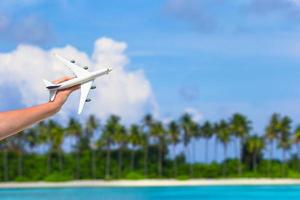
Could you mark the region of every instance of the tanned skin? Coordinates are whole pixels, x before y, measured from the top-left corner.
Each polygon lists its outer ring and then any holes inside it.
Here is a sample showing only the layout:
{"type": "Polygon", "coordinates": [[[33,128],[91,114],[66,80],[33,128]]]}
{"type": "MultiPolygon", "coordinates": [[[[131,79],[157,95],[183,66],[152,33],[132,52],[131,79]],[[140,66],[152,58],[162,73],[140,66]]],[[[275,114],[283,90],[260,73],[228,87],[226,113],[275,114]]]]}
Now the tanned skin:
{"type": "MultiPolygon", "coordinates": [[[[80,88],[80,86],[74,86],[64,90],[58,91],[54,101],[45,103],[31,107],[18,110],[8,111],[4,112],[0,112],[0,141],[6,138],[16,134],[21,131],[55,114],[60,111],[61,108],[64,104],[71,93],[76,90],[80,88]]],[[[56,84],[72,79],[72,77],[64,77],[54,81],[52,82],[56,84]]]]}

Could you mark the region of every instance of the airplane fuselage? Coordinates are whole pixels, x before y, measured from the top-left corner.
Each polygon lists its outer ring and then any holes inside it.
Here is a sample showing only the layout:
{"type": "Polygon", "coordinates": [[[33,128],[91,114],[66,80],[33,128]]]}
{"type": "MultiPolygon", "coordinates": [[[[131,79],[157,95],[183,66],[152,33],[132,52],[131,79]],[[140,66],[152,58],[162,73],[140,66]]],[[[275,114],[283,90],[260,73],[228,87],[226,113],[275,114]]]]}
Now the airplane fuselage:
{"type": "Polygon", "coordinates": [[[70,61],[56,54],[54,54],[55,57],[62,62],[65,66],[71,70],[76,77],[74,78],[61,83],[55,84],[45,79],[43,81],[46,87],[49,91],[49,101],[52,102],[55,100],[56,95],[59,90],[63,90],[74,86],[80,86],[80,98],[78,110],[78,115],[79,113],[80,115],[83,110],[85,103],[92,101],[88,97],[90,90],[96,88],[96,86],[93,86],[93,81],[97,78],[106,74],[109,74],[112,70],[111,68],[107,68],[99,70],[92,72],[87,71],[88,67],[83,67],[77,64],[76,65],[74,60],[70,61]]]}
{"type": "Polygon", "coordinates": [[[72,79],[56,85],[57,86],[54,86],[46,87],[50,90],[61,90],[66,89],[72,87],[76,85],[80,85],[87,82],[91,81],[97,78],[97,77],[105,75],[112,71],[110,68],[105,69],[99,70],[93,72],[89,72],[91,73],[85,76],[79,77],[77,77],[72,79]]]}

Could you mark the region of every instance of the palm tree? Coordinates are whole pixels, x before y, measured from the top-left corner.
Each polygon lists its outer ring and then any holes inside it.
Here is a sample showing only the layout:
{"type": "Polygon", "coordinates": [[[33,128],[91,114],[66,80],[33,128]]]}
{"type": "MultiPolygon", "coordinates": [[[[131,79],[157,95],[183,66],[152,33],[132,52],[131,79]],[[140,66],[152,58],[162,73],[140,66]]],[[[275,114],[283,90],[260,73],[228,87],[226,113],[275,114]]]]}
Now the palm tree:
{"type": "Polygon", "coordinates": [[[27,144],[30,150],[30,151],[34,151],[34,147],[35,148],[39,145],[40,145],[38,134],[37,127],[40,125],[37,125],[33,127],[26,130],[25,135],[26,144],[27,144]]]}
{"type": "Polygon", "coordinates": [[[208,142],[211,137],[212,137],[213,133],[213,128],[212,124],[208,121],[206,121],[201,127],[200,129],[202,137],[205,139],[205,163],[208,163],[208,142]]]}
{"type": "Polygon", "coordinates": [[[95,131],[97,129],[100,127],[100,124],[97,119],[94,115],[90,115],[87,120],[86,122],[85,131],[85,135],[87,142],[91,147],[91,173],[93,178],[95,178],[96,171],[95,156],[95,152],[94,143],[91,142],[91,138],[92,138],[95,131]]]}
{"type": "Polygon", "coordinates": [[[212,126],[212,128],[214,139],[214,161],[217,162],[218,162],[218,152],[219,142],[218,133],[216,132],[217,124],[218,123],[214,123],[212,126]]]}
{"type": "Polygon", "coordinates": [[[163,156],[164,142],[165,137],[164,136],[165,130],[162,123],[160,122],[154,122],[151,129],[151,136],[156,139],[158,147],[158,173],[159,177],[162,177],[163,167],[163,156]]]}
{"type": "Polygon", "coordinates": [[[264,142],[263,138],[260,137],[255,135],[256,136],[252,136],[247,139],[246,142],[245,146],[246,146],[248,152],[252,155],[252,159],[253,169],[256,174],[257,170],[257,160],[258,160],[257,156],[262,153],[261,152],[264,148],[264,142]]]}
{"type": "Polygon", "coordinates": [[[77,143],[73,144],[74,154],[76,158],[76,170],[75,175],[76,179],[80,179],[80,153],[79,142],[82,136],[82,127],[79,121],[78,122],[75,118],[71,118],[68,123],[68,125],[66,129],[66,133],[74,138],[75,138],[76,142],[77,143]]]}
{"type": "Polygon", "coordinates": [[[144,177],[146,178],[148,175],[148,167],[147,169],[148,161],[148,154],[149,138],[149,134],[146,132],[142,131],[141,136],[141,145],[143,148],[144,160],[143,158],[144,172],[144,177]]]}
{"type": "Polygon", "coordinates": [[[130,168],[132,172],[134,170],[135,162],[135,153],[136,149],[141,143],[141,134],[139,126],[135,124],[132,124],[130,128],[129,135],[129,141],[131,144],[132,149],[131,152],[131,161],[130,168]]]}
{"type": "Polygon", "coordinates": [[[265,139],[269,142],[270,151],[269,152],[268,172],[269,176],[271,175],[271,163],[273,159],[273,149],[275,140],[277,139],[278,133],[279,130],[278,130],[280,118],[279,114],[276,114],[276,113],[272,115],[270,121],[265,130],[265,136],[264,134],[265,139]]]}
{"type": "Polygon", "coordinates": [[[95,130],[99,128],[100,124],[97,119],[94,115],[90,115],[87,120],[85,130],[87,134],[90,138],[92,137],[95,130]]]}
{"type": "Polygon", "coordinates": [[[251,122],[247,119],[247,117],[241,114],[234,114],[230,121],[231,130],[233,135],[237,138],[236,141],[236,155],[238,158],[238,168],[237,170],[240,177],[242,174],[242,165],[241,167],[242,161],[242,150],[244,143],[244,139],[249,133],[251,129],[251,125],[250,127],[251,122]],[[237,152],[238,146],[239,145],[240,149],[239,147],[240,154],[239,152],[239,156],[237,152]],[[240,142],[240,143],[237,142],[241,141],[240,142]]]}
{"type": "Polygon", "coordinates": [[[291,126],[291,120],[289,117],[285,116],[285,118],[284,116],[280,122],[279,129],[279,146],[282,150],[282,176],[285,176],[286,174],[285,170],[286,160],[286,154],[289,149],[290,149],[291,145],[290,137],[291,131],[290,132],[291,126]]]}
{"type": "MultiPolygon", "coordinates": [[[[188,156],[189,158],[189,152],[188,145],[190,142],[192,135],[193,127],[195,123],[193,122],[192,117],[190,114],[186,113],[180,118],[180,122],[181,128],[183,132],[183,142],[185,150],[186,159],[186,161],[188,156]]],[[[190,177],[194,176],[193,175],[193,166],[194,165],[190,164],[190,177]]]]}
{"type": "Polygon", "coordinates": [[[23,131],[17,134],[12,137],[11,138],[11,149],[15,152],[18,157],[18,167],[17,174],[19,177],[23,176],[23,153],[25,153],[26,137],[26,132],[23,131]]]}
{"type": "Polygon", "coordinates": [[[1,141],[0,146],[1,151],[3,152],[2,154],[3,175],[3,181],[8,181],[9,179],[9,173],[8,175],[9,170],[8,165],[9,167],[8,160],[8,152],[10,148],[11,144],[10,140],[12,139],[10,138],[6,138],[5,140],[1,141]]]}
{"type": "Polygon", "coordinates": [[[49,148],[47,153],[47,150],[46,152],[48,145],[49,147],[50,142],[50,138],[48,132],[48,125],[46,122],[43,121],[39,122],[37,126],[34,128],[34,132],[36,132],[36,134],[34,137],[37,146],[42,146],[43,149],[47,159],[46,160],[46,174],[49,174],[51,170],[50,162],[51,156],[50,158],[49,148]]]}
{"type": "Polygon", "coordinates": [[[223,144],[224,152],[223,175],[224,176],[226,176],[227,171],[226,164],[227,152],[228,144],[230,141],[230,129],[229,125],[226,121],[222,120],[216,125],[216,130],[218,137],[219,141],[223,144]]]}
{"type": "Polygon", "coordinates": [[[122,177],[123,159],[123,152],[127,145],[128,141],[128,137],[126,128],[124,126],[120,126],[120,127],[113,136],[113,140],[118,146],[118,178],[120,178],[122,177]]]}
{"type": "MultiPolygon", "coordinates": [[[[49,153],[50,161],[51,159],[51,155],[52,153],[56,153],[58,155],[59,161],[59,168],[61,172],[63,170],[62,155],[62,144],[64,140],[64,131],[63,127],[56,122],[52,120],[49,120],[47,125],[47,129],[50,131],[46,134],[48,134],[50,147],[49,153]]],[[[49,166],[51,166],[51,163],[49,163],[49,166]]]]}
{"type": "Polygon", "coordinates": [[[154,122],[153,116],[150,114],[148,114],[144,116],[142,120],[143,126],[146,128],[150,129],[151,125],[152,126],[154,122]]]}
{"type": "Polygon", "coordinates": [[[297,147],[297,168],[299,173],[300,171],[300,125],[298,125],[295,130],[294,132],[294,136],[293,141],[296,145],[297,147]]]}
{"type": "Polygon", "coordinates": [[[175,121],[171,121],[168,125],[168,131],[167,131],[169,135],[171,144],[173,145],[173,154],[174,156],[173,161],[173,165],[174,177],[178,176],[177,175],[177,170],[176,153],[176,147],[179,142],[180,142],[180,137],[179,139],[180,133],[180,129],[178,125],[175,121]]]}
{"type": "Polygon", "coordinates": [[[117,133],[121,126],[120,123],[120,119],[118,116],[114,115],[111,115],[107,120],[106,124],[104,125],[102,134],[100,140],[101,143],[103,143],[106,149],[106,162],[105,173],[105,177],[106,179],[110,179],[110,171],[111,153],[111,145],[113,145],[113,141],[114,135],[115,134],[117,133]]]}
{"type": "Polygon", "coordinates": [[[197,162],[195,161],[196,149],[196,140],[202,136],[201,129],[198,123],[197,123],[193,121],[192,120],[191,129],[191,139],[192,155],[191,153],[192,161],[191,167],[192,173],[192,177],[194,172],[193,165],[194,167],[193,163],[197,162]]]}
{"type": "MultiPolygon", "coordinates": [[[[38,135],[37,128],[36,128],[37,126],[30,128],[27,130],[26,130],[25,134],[25,138],[28,149],[31,153],[34,152],[35,148],[39,146],[40,144],[40,140],[39,142],[40,137],[38,135]]],[[[23,160],[22,162],[22,169],[23,167],[23,160]]],[[[24,149],[24,146],[23,147],[24,149]]]]}
{"type": "Polygon", "coordinates": [[[152,127],[153,129],[154,120],[152,115],[150,114],[148,114],[144,116],[142,120],[142,144],[144,148],[144,176],[147,177],[148,175],[148,149],[150,141],[149,142],[149,137],[151,133],[152,127]]]}

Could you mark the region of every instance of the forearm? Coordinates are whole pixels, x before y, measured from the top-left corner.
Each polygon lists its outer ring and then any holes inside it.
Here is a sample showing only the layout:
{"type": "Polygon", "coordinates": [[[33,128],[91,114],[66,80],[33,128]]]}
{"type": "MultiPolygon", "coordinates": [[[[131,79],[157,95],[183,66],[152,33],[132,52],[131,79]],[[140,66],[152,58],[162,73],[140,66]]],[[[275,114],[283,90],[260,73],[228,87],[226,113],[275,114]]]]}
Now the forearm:
{"type": "MultiPolygon", "coordinates": [[[[17,110],[4,112],[0,112],[0,140],[1,140],[17,133],[32,125],[53,115],[59,111],[71,93],[79,88],[79,86],[73,86],[73,87],[58,91],[56,96],[53,102],[50,102],[35,106],[28,108],[17,110]]],[[[64,77],[64,78],[54,81],[55,85],[56,84],[72,79],[71,77],[64,77]]]]}
{"type": "Polygon", "coordinates": [[[1,140],[12,135],[17,133],[34,124],[44,119],[53,115],[59,111],[60,107],[54,102],[50,102],[24,109],[5,112],[0,112],[0,140],[1,140]]]}

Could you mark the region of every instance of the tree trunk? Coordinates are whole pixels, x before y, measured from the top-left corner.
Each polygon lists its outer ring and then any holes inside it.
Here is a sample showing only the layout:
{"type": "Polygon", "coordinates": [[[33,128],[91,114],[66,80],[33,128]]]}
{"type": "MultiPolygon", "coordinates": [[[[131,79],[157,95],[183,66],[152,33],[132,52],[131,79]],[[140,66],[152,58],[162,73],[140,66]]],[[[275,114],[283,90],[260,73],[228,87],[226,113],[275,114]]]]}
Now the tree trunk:
{"type": "Polygon", "coordinates": [[[284,149],[282,151],[282,160],[281,167],[282,177],[286,176],[285,175],[285,153],[286,153],[284,149]]]}
{"type": "Polygon", "coordinates": [[[226,164],[227,154],[227,144],[224,144],[224,154],[223,169],[223,176],[226,177],[227,175],[227,168],[226,164]]]}
{"type": "Polygon", "coordinates": [[[78,172],[78,157],[77,153],[78,155],[76,148],[73,147],[75,147],[76,143],[77,140],[74,138],[72,140],[72,147],[74,148],[73,151],[72,150],[73,155],[72,155],[75,162],[72,166],[73,172],[73,176],[76,178],[74,179],[79,179],[78,172]]]}
{"type": "Polygon", "coordinates": [[[81,178],[80,175],[81,177],[80,172],[80,151],[79,149],[76,153],[76,178],[79,179],[81,178]]]}
{"type": "Polygon", "coordinates": [[[189,166],[189,174],[191,179],[192,175],[192,170],[191,163],[188,163],[189,151],[188,145],[186,143],[185,148],[185,155],[186,153],[185,157],[186,163],[189,164],[190,168],[189,166]]]}
{"type": "Polygon", "coordinates": [[[118,178],[121,178],[122,174],[122,148],[120,145],[118,155],[118,178]]]}
{"type": "Polygon", "coordinates": [[[188,156],[189,158],[190,156],[189,170],[191,171],[189,172],[190,174],[191,179],[193,176],[193,171],[192,162],[191,153],[190,146],[187,146],[188,156]]]}
{"type": "Polygon", "coordinates": [[[177,168],[176,153],[176,144],[173,144],[173,152],[174,156],[173,163],[173,168],[174,178],[178,177],[177,176],[177,168]]]}
{"type": "Polygon", "coordinates": [[[239,143],[238,138],[235,138],[235,143],[234,147],[235,145],[234,150],[235,156],[238,161],[238,155],[239,143]]]}
{"type": "Polygon", "coordinates": [[[253,164],[253,168],[256,175],[257,172],[257,153],[258,152],[254,151],[253,156],[253,162],[252,160],[253,164]]]}
{"type": "Polygon", "coordinates": [[[161,142],[159,142],[159,146],[158,157],[158,171],[159,177],[162,177],[162,146],[161,142]]]}
{"type": "Polygon", "coordinates": [[[271,173],[272,175],[271,170],[272,172],[272,167],[273,153],[273,140],[270,140],[270,150],[269,155],[268,170],[268,176],[272,176],[271,173]]]}
{"type": "Polygon", "coordinates": [[[58,153],[59,164],[59,168],[61,172],[63,171],[63,167],[62,154],[61,150],[59,150],[58,153]]]}
{"type": "Polygon", "coordinates": [[[47,174],[48,176],[51,172],[51,153],[50,151],[47,155],[47,174]]]}
{"type": "Polygon", "coordinates": [[[238,176],[241,176],[241,166],[240,157],[238,152],[239,146],[239,140],[240,139],[236,138],[235,143],[235,154],[237,161],[237,172],[238,176]]]}
{"type": "Polygon", "coordinates": [[[110,145],[107,145],[107,149],[106,162],[105,174],[105,178],[108,179],[110,178],[110,152],[111,154],[110,149],[110,145]]]}
{"type": "Polygon", "coordinates": [[[135,160],[135,153],[134,146],[131,151],[131,160],[130,169],[133,173],[134,170],[135,160]]]}
{"type": "Polygon", "coordinates": [[[8,154],[6,148],[3,153],[3,169],[4,181],[8,181],[8,158],[7,160],[8,155],[6,154],[8,154]]]}
{"type": "Polygon", "coordinates": [[[144,174],[145,178],[148,177],[148,144],[145,145],[144,156],[144,174]]]}
{"type": "Polygon", "coordinates": [[[238,173],[241,178],[243,172],[242,163],[242,154],[244,142],[244,138],[242,136],[240,139],[240,143],[238,144],[240,144],[239,148],[238,161],[238,173]]]}
{"type": "Polygon", "coordinates": [[[214,155],[215,153],[214,158],[214,159],[217,163],[218,161],[218,140],[216,136],[215,141],[215,150],[214,155]]]}
{"type": "Polygon", "coordinates": [[[297,169],[299,173],[300,171],[300,160],[299,155],[300,157],[300,143],[298,143],[297,146],[297,169]]]}
{"type": "Polygon", "coordinates": [[[208,140],[206,137],[205,142],[205,163],[208,164],[208,140]]]}
{"type": "Polygon", "coordinates": [[[196,161],[195,162],[196,158],[195,160],[196,148],[195,144],[196,140],[194,139],[192,139],[192,152],[191,150],[192,156],[192,161],[191,162],[192,166],[191,164],[192,168],[192,176],[194,176],[194,164],[196,161]]]}
{"type": "Polygon", "coordinates": [[[18,154],[18,175],[19,177],[23,176],[23,156],[21,150],[18,154]]]}
{"type": "Polygon", "coordinates": [[[194,177],[194,166],[193,166],[195,158],[194,160],[194,158],[195,146],[193,138],[192,140],[192,146],[190,146],[191,150],[191,159],[190,168],[191,172],[189,173],[191,173],[191,177],[194,177]]]}
{"type": "Polygon", "coordinates": [[[91,169],[92,173],[92,178],[95,179],[96,179],[96,164],[95,153],[96,153],[94,149],[92,149],[91,152],[91,165],[92,171],[91,169]]]}

